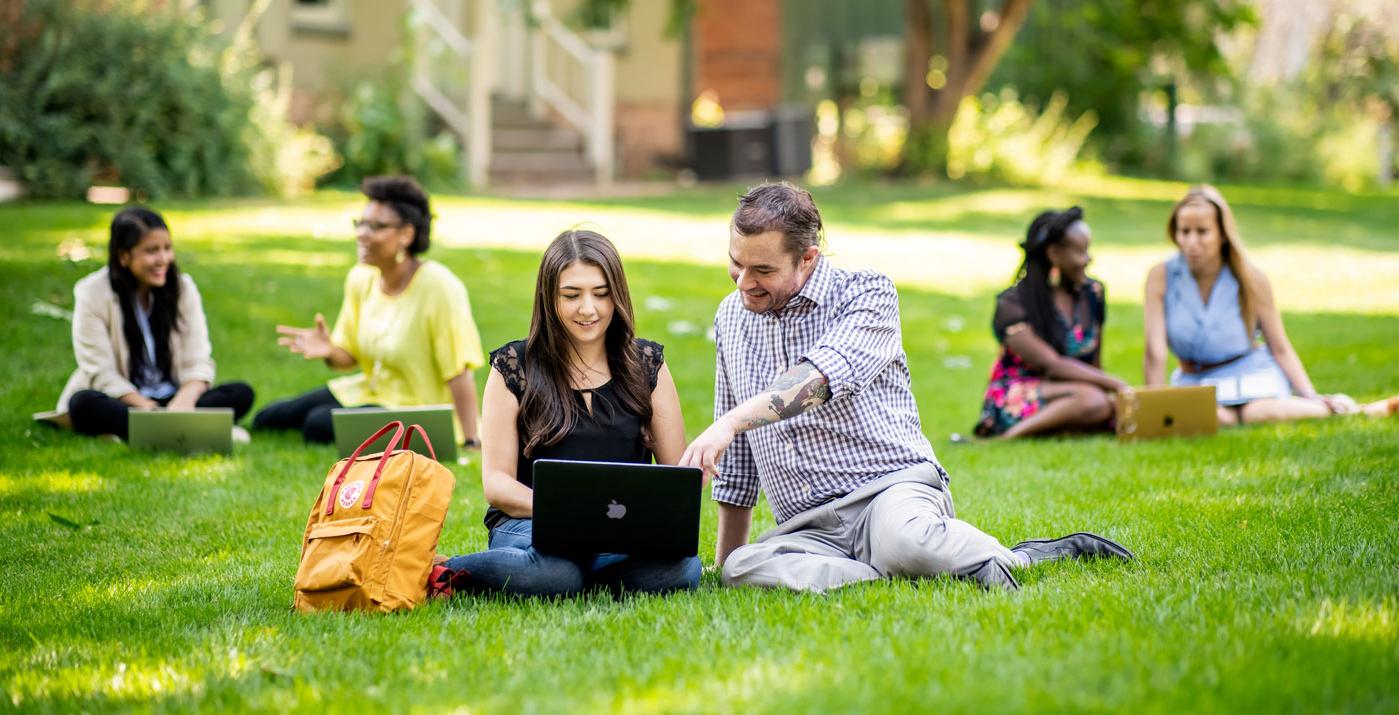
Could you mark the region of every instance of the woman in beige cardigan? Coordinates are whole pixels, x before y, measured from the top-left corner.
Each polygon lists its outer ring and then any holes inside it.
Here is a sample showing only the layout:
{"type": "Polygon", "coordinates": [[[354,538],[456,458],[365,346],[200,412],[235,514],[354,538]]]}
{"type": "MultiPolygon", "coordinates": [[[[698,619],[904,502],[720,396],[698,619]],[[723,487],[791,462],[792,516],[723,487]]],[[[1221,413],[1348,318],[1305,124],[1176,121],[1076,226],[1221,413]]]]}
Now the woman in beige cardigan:
{"type": "Polygon", "coordinates": [[[141,207],[129,207],[119,212],[112,221],[108,265],[78,281],[74,290],[73,347],[78,366],[62,392],[55,412],[61,418],[65,412],[75,431],[90,435],[113,434],[125,440],[128,433],[127,418],[129,410],[150,410],[159,408],[232,407],[236,422],[248,412],[255,398],[251,387],[241,381],[213,386],[215,369],[202,302],[193,280],[178,271],[168,226],[158,213],[141,207]]]}

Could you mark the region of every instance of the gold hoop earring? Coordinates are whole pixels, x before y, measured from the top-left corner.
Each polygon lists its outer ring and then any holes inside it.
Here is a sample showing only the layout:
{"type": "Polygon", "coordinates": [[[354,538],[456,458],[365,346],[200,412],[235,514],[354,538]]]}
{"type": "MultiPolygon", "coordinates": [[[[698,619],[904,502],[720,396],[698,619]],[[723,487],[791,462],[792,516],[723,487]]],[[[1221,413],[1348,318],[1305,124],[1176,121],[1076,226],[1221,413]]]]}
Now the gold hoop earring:
{"type": "Polygon", "coordinates": [[[404,262],[407,258],[407,254],[404,249],[400,249],[397,253],[395,259],[396,263],[400,264],[404,262]]]}

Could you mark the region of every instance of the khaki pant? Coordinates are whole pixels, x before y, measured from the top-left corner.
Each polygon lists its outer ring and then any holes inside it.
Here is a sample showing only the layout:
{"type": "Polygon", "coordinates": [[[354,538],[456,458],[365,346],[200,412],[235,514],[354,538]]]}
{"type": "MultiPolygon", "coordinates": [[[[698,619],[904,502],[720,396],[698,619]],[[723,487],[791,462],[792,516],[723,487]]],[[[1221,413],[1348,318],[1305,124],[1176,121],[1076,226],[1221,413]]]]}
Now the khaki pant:
{"type": "Polygon", "coordinates": [[[890,577],[920,577],[941,574],[966,575],[992,559],[1011,569],[1021,564],[997,539],[956,518],[949,490],[932,465],[920,465],[882,477],[837,500],[803,512],[763,535],[757,542],[736,549],[725,562],[722,573],[724,584],[781,587],[818,592],[852,583],[890,577]]]}

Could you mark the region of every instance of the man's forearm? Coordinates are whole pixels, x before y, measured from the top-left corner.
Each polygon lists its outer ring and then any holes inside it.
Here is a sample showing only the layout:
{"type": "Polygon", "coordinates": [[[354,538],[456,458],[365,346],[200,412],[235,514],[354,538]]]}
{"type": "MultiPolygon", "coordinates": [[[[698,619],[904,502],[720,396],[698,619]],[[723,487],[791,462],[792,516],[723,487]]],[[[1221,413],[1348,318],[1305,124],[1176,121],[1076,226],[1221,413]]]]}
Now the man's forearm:
{"type": "Polygon", "coordinates": [[[829,400],[831,394],[828,380],[812,363],[804,361],[792,367],[777,378],[767,389],[742,403],[726,414],[724,418],[737,434],[798,415],[829,400]]]}
{"type": "Polygon", "coordinates": [[[721,566],[730,554],[736,549],[747,544],[751,525],[752,507],[741,507],[718,501],[718,530],[717,535],[715,564],[721,566]]]}

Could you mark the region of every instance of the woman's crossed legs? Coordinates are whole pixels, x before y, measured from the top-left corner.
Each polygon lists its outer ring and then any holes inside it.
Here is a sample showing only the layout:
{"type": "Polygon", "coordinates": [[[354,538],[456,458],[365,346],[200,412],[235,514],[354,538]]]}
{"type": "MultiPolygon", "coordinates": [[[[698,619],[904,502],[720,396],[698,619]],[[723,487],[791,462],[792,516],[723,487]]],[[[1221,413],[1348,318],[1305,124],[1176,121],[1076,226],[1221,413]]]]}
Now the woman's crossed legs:
{"type": "Polygon", "coordinates": [[[452,578],[453,590],[480,593],[498,592],[524,596],[564,596],[577,594],[590,587],[603,586],[616,593],[636,592],[653,593],[695,589],[699,583],[701,567],[698,557],[675,559],[656,559],[620,554],[604,554],[573,558],[540,552],[532,547],[532,519],[508,519],[490,531],[489,550],[450,558],[445,564],[448,569],[460,574],[452,578]]]}

